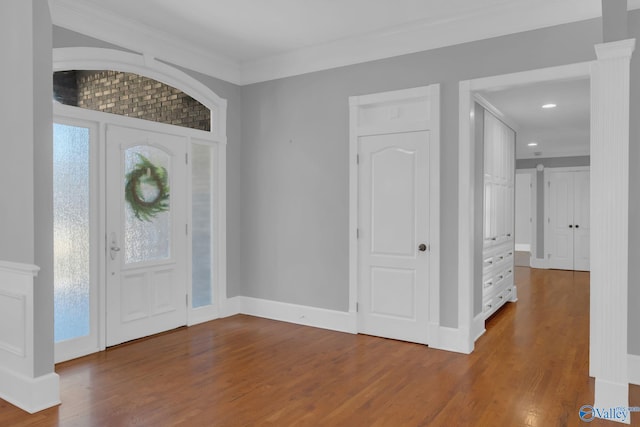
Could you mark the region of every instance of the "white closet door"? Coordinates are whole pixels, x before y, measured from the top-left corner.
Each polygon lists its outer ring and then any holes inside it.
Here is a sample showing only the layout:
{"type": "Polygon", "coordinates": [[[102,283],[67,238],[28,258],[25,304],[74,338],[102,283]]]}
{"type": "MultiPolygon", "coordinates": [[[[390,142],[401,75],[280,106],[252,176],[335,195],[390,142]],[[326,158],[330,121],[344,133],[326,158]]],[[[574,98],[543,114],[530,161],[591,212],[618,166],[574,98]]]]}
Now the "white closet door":
{"type": "Polygon", "coordinates": [[[574,270],[590,271],[590,214],[589,210],[590,200],[590,176],[588,171],[582,171],[574,173],[574,243],[574,270]]]}
{"type": "Polygon", "coordinates": [[[360,137],[359,142],[360,165],[359,170],[360,215],[359,222],[361,232],[360,243],[359,331],[366,334],[427,344],[428,321],[429,252],[426,245],[429,241],[429,131],[421,131],[360,137]]]}
{"type": "Polygon", "coordinates": [[[548,255],[549,261],[549,267],[555,269],[565,269],[570,270],[574,268],[573,215],[574,196],[573,191],[573,172],[559,172],[555,171],[550,173],[548,182],[549,198],[549,214],[546,225],[549,229],[548,255]]]}

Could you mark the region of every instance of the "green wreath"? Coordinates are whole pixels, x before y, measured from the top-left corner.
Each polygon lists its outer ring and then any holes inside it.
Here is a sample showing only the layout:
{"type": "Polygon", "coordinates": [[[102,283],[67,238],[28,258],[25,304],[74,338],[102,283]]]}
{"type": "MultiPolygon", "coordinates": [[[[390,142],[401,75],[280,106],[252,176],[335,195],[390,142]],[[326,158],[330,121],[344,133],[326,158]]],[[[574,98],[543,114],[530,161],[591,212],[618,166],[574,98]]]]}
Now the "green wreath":
{"type": "Polygon", "coordinates": [[[126,176],[125,195],[125,199],[129,204],[132,209],[134,214],[139,220],[150,221],[158,214],[167,211],[169,208],[168,198],[169,200],[168,174],[164,167],[157,167],[143,155],[136,153],[140,160],[136,165],[126,176]],[[142,183],[149,184],[157,188],[158,194],[151,200],[145,200],[140,187],[142,183]]]}

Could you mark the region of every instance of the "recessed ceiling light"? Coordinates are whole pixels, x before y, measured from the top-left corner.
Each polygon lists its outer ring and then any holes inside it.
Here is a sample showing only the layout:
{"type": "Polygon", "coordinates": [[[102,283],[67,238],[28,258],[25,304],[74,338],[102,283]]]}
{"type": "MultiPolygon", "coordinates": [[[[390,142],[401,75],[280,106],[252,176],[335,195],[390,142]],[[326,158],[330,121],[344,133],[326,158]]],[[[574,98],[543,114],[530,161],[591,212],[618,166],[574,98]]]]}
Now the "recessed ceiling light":
{"type": "Polygon", "coordinates": [[[557,106],[557,105],[553,103],[550,103],[542,105],[542,108],[545,109],[549,109],[556,108],[557,106]]]}
{"type": "Polygon", "coordinates": [[[538,143],[536,142],[531,142],[527,144],[530,147],[534,147],[538,145],[538,143]]]}

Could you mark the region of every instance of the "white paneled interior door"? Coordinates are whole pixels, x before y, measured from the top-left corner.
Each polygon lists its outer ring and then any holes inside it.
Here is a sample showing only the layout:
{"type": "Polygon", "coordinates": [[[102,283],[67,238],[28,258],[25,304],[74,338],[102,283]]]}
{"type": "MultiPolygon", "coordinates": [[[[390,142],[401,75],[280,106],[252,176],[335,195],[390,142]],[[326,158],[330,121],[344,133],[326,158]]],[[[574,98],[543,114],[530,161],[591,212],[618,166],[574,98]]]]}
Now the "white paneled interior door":
{"type": "Polygon", "coordinates": [[[573,176],[572,172],[551,172],[548,183],[549,199],[549,214],[547,224],[550,233],[549,250],[549,267],[555,269],[561,269],[572,270],[574,265],[573,258],[574,254],[573,231],[573,176]]]}
{"type": "Polygon", "coordinates": [[[590,245],[589,240],[590,229],[589,210],[589,170],[558,170],[548,169],[547,187],[548,193],[548,211],[546,227],[548,241],[546,245],[549,267],[554,269],[577,270],[589,271],[590,267],[589,258],[590,245]]]}
{"type": "Polygon", "coordinates": [[[579,171],[574,173],[574,225],[573,229],[574,235],[574,270],[590,271],[590,175],[589,171],[579,171]]]}
{"type": "Polygon", "coordinates": [[[351,165],[350,172],[350,310],[357,311],[357,329],[360,333],[425,344],[430,344],[439,322],[439,107],[440,102],[439,85],[350,97],[350,121],[351,127],[350,150],[351,165]]]}
{"type": "Polygon", "coordinates": [[[428,253],[429,231],[428,227],[429,177],[428,171],[429,131],[421,131],[361,137],[359,143],[360,167],[360,249],[360,330],[364,333],[415,342],[426,343],[428,322],[427,310],[428,292],[428,253]]]}
{"type": "Polygon", "coordinates": [[[186,137],[109,125],[107,129],[107,330],[106,342],[108,346],[175,328],[186,324],[187,267],[187,204],[186,137]]]}

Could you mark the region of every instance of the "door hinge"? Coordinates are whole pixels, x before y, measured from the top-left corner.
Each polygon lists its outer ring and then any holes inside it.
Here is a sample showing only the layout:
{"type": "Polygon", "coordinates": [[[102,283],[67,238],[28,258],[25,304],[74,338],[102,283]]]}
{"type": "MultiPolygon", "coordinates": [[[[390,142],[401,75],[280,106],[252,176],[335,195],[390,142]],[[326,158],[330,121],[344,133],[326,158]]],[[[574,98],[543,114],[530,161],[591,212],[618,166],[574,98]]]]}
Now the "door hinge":
{"type": "Polygon", "coordinates": [[[551,182],[549,180],[548,182],[548,188],[550,188],[550,186],[551,182]]]}
{"type": "Polygon", "coordinates": [[[356,237],[358,240],[360,236],[359,229],[358,227],[356,230],[356,237]]]}
{"type": "Polygon", "coordinates": [[[185,234],[188,235],[188,224],[185,224],[185,234]]]}
{"type": "Polygon", "coordinates": [[[356,302],[356,312],[359,312],[359,304],[360,303],[356,302]]]}
{"type": "Polygon", "coordinates": [[[357,154],[356,157],[356,164],[359,164],[359,154],[357,154]]]}
{"type": "Polygon", "coordinates": [[[185,164],[188,164],[188,153],[185,153],[185,164]]]}
{"type": "Polygon", "coordinates": [[[188,304],[188,294],[185,294],[185,304],[188,309],[189,302],[188,304]]]}

